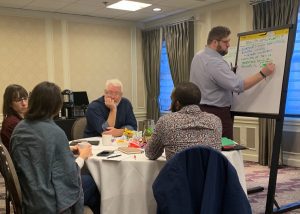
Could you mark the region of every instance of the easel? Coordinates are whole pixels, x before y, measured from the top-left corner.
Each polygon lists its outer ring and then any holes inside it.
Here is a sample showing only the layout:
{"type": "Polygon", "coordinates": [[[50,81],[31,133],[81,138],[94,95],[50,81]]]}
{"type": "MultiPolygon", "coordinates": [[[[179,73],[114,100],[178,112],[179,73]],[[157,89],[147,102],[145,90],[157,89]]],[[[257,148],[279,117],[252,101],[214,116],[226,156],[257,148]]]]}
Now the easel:
{"type": "MultiPolygon", "coordinates": [[[[300,201],[295,203],[285,205],[280,207],[275,199],[275,194],[277,177],[279,156],[282,138],[283,126],[285,109],[287,92],[288,83],[290,66],[293,50],[296,31],[296,26],[289,25],[289,26],[278,27],[269,29],[264,29],[253,32],[252,33],[262,32],[266,32],[283,28],[288,28],[289,30],[287,45],[286,57],[284,67],[284,72],[283,76],[281,92],[279,108],[279,114],[268,114],[248,112],[234,112],[233,111],[234,115],[255,117],[264,118],[271,118],[276,119],[275,135],[273,142],[273,147],[269,180],[266,207],[265,214],[279,213],[283,213],[289,211],[300,208],[300,201]],[[272,209],[275,204],[276,208],[272,209]]],[[[241,36],[251,34],[251,33],[245,33],[239,34],[241,36]]],[[[240,44],[240,38],[239,41],[240,44]]]]}
{"type": "Polygon", "coordinates": [[[295,203],[284,205],[280,207],[275,199],[276,184],[277,180],[278,166],[280,150],[281,145],[283,128],[286,100],[288,83],[290,67],[290,64],[292,56],[292,52],[295,40],[296,26],[291,26],[289,35],[286,61],[285,68],[281,98],[280,108],[279,112],[279,116],[276,120],[275,134],[273,142],[273,147],[271,163],[269,178],[268,191],[267,198],[265,214],[274,213],[284,213],[296,209],[300,208],[300,201],[295,203]],[[276,208],[272,209],[275,204],[276,208]]]}

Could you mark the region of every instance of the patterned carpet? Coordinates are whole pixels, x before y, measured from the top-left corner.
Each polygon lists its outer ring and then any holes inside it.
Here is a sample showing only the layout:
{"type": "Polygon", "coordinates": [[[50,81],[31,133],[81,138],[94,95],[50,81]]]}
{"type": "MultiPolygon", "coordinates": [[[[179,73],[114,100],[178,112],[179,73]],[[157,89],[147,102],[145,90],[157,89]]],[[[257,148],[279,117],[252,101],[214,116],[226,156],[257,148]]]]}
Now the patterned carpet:
{"type": "MultiPolygon", "coordinates": [[[[266,189],[262,192],[249,195],[248,197],[252,208],[253,214],[263,214],[265,210],[265,206],[267,194],[268,179],[269,173],[269,168],[265,166],[261,166],[256,163],[252,162],[245,162],[245,168],[247,187],[249,188],[258,186],[262,186],[266,189]]],[[[278,170],[277,185],[275,198],[280,206],[298,201],[300,201],[300,168],[288,167],[284,167],[278,170]]],[[[3,179],[0,173],[0,214],[5,214],[5,200],[4,183],[3,179]]],[[[300,214],[300,209],[299,209],[288,212],[290,214],[300,214]]]]}
{"type": "MultiPolygon", "coordinates": [[[[265,166],[258,165],[257,163],[251,162],[245,162],[246,183],[248,188],[259,186],[265,187],[265,190],[261,192],[249,195],[248,197],[251,205],[253,214],[261,214],[265,212],[265,207],[267,195],[268,182],[269,172],[269,168],[265,166]]],[[[278,170],[277,182],[276,189],[275,198],[279,205],[280,206],[286,205],[286,204],[295,202],[300,201],[300,168],[290,167],[283,167],[278,170]]],[[[286,213],[293,214],[300,214],[300,208],[286,213]]]]}

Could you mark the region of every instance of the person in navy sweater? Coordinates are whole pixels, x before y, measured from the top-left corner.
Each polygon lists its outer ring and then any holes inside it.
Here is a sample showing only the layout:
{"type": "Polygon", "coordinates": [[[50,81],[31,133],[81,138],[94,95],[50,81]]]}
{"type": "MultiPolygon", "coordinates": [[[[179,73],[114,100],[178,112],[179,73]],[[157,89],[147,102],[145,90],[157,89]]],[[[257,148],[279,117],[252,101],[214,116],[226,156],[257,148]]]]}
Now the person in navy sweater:
{"type": "Polygon", "coordinates": [[[123,85],[120,80],[116,79],[106,80],[106,86],[104,91],[104,95],[91,103],[89,105],[86,113],[87,125],[84,132],[84,137],[89,137],[102,136],[102,134],[110,134],[115,137],[122,136],[125,128],[132,130],[137,130],[137,122],[133,110],[132,106],[129,100],[123,97],[123,85]]]}

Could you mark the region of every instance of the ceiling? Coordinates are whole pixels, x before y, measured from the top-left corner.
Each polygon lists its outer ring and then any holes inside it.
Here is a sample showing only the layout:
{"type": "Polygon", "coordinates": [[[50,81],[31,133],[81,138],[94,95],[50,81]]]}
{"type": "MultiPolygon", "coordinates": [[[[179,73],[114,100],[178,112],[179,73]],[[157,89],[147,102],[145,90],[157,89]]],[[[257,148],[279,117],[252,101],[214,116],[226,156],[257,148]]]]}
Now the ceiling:
{"type": "Polygon", "coordinates": [[[147,22],[162,18],[189,10],[215,3],[225,0],[133,0],[136,1],[153,4],[152,6],[133,12],[111,9],[106,8],[105,5],[109,5],[119,1],[120,0],[0,0],[0,7],[9,8],[30,10],[37,11],[50,12],[54,12],[66,14],[72,14],[105,18],[123,20],[138,22],[147,22]],[[163,10],[159,12],[152,11],[152,9],[158,7],[163,10]]]}

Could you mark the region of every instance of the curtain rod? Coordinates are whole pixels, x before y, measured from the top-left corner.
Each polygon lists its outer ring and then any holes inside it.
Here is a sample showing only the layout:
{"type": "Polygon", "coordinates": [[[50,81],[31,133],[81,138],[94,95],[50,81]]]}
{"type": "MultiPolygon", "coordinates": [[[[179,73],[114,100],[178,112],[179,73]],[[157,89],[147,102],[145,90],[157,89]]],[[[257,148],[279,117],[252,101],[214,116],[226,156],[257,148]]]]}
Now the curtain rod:
{"type": "Polygon", "coordinates": [[[162,27],[175,25],[183,22],[194,22],[195,20],[195,19],[192,15],[192,17],[185,19],[176,21],[172,23],[165,24],[155,25],[157,26],[152,26],[148,28],[144,28],[143,30],[150,30],[162,27]]]}
{"type": "Polygon", "coordinates": [[[178,24],[184,22],[194,22],[195,21],[194,17],[190,17],[190,18],[182,20],[179,20],[175,22],[169,24],[163,25],[161,26],[170,26],[178,24]]]}
{"type": "Polygon", "coordinates": [[[270,1],[272,0],[250,0],[249,3],[249,5],[254,5],[266,2],[270,1]]]}

